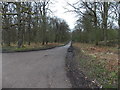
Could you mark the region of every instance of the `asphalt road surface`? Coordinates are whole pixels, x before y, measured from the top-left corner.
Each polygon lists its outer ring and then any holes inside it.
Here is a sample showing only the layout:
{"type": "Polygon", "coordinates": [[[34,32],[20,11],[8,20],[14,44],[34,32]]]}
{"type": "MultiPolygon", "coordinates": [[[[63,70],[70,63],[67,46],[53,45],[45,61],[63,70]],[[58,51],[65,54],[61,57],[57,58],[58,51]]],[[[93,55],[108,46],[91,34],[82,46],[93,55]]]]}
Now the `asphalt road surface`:
{"type": "Polygon", "coordinates": [[[2,54],[2,88],[70,88],[71,86],[69,80],[66,75],[65,64],[65,58],[67,51],[67,50],[70,45],[69,43],[68,45],[61,47],[57,47],[53,49],[38,51],[29,52],[15,53],[6,53],[2,54]]]}
{"type": "Polygon", "coordinates": [[[0,53],[0,89],[2,89],[2,53],[0,53]]]}

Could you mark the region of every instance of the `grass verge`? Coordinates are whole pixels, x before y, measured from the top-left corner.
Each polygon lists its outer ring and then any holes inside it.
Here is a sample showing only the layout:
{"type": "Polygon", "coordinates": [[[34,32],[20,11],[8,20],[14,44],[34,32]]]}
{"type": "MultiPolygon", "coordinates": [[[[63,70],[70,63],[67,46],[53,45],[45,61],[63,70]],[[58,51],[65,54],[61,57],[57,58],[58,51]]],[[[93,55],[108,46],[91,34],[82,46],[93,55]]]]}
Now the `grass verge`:
{"type": "Polygon", "coordinates": [[[36,44],[32,43],[31,45],[24,45],[20,48],[16,48],[18,47],[16,45],[12,45],[8,47],[7,45],[7,47],[5,46],[2,47],[2,53],[6,53],[19,52],[24,52],[33,51],[44,50],[54,48],[56,47],[66,45],[62,43],[50,43],[46,45],[42,45],[39,43],[40,44],[36,44]]]}
{"type": "Polygon", "coordinates": [[[116,48],[112,48],[108,47],[110,48],[103,46],[105,47],[98,47],[91,44],[76,43],[72,45],[75,47],[76,53],[76,58],[78,62],[80,65],[81,70],[85,73],[85,75],[89,78],[94,82],[98,83],[98,85],[103,87],[104,88],[117,88],[118,86],[118,58],[116,54],[117,54],[116,51],[117,49],[116,48]]]}

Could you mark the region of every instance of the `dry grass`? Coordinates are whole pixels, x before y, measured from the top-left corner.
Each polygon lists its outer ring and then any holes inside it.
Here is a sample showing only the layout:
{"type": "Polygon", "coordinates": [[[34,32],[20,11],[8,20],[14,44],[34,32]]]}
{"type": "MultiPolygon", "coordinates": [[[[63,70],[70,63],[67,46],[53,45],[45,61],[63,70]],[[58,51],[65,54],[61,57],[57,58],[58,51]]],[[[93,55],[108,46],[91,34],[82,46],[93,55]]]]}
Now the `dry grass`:
{"type": "MultiPolygon", "coordinates": [[[[118,51],[117,47],[113,47],[101,46],[95,46],[94,44],[78,43],[74,43],[73,46],[82,51],[82,52],[85,56],[81,57],[81,55],[79,55],[77,56],[79,61],[80,61],[80,63],[86,74],[87,71],[87,73],[90,78],[93,78],[99,81],[98,82],[103,85],[103,87],[111,88],[112,87],[117,87],[118,79],[118,75],[117,77],[118,73],[118,51]],[[87,59],[86,57],[87,55],[87,59]]],[[[80,51],[79,53],[81,54],[80,51]]]]}
{"type": "Polygon", "coordinates": [[[112,71],[117,70],[117,67],[116,68],[114,67],[119,65],[118,64],[118,56],[117,51],[118,53],[117,47],[113,47],[101,46],[103,47],[93,45],[93,44],[78,43],[75,43],[74,46],[75,46],[82,49],[86,55],[90,55],[94,57],[98,60],[104,60],[106,63],[105,67],[106,65],[106,69],[109,69],[107,70],[112,71]]]}
{"type": "MultiPolygon", "coordinates": [[[[39,47],[42,46],[40,47],[45,46],[47,45],[41,45],[43,44],[41,43],[31,43],[29,46],[27,43],[22,45],[24,46],[22,47],[31,47],[29,48],[39,47]]],[[[60,45],[64,43],[49,43],[47,44],[48,46],[51,45],[60,45]]],[[[18,45],[16,44],[11,43],[11,47],[12,46],[16,47],[18,45]]]]}
{"type": "Polygon", "coordinates": [[[33,50],[41,49],[52,48],[52,47],[64,45],[63,43],[49,43],[46,45],[47,44],[43,45],[41,44],[43,43],[31,43],[29,46],[27,43],[22,45],[22,47],[21,48],[17,48],[17,44],[13,44],[12,42],[11,46],[3,46],[2,48],[4,53],[4,51],[10,52],[13,51],[20,51],[33,50]]]}

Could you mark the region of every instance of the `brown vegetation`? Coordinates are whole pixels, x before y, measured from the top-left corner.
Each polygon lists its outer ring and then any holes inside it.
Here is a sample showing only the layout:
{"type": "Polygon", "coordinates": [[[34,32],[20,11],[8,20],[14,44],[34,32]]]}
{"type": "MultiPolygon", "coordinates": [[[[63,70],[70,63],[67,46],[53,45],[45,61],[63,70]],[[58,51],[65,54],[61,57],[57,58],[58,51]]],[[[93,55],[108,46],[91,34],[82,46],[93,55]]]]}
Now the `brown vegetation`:
{"type": "Polygon", "coordinates": [[[99,46],[95,46],[94,44],[78,43],[76,43],[72,45],[77,49],[78,49],[77,54],[77,58],[79,61],[82,69],[85,69],[83,70],[88,76],[89,77],[96,80],[105,87],[109,88],[113,87],[117,87],[118,75],[117,77],[118,73],[118,51],[116,47],[99,46]]]}

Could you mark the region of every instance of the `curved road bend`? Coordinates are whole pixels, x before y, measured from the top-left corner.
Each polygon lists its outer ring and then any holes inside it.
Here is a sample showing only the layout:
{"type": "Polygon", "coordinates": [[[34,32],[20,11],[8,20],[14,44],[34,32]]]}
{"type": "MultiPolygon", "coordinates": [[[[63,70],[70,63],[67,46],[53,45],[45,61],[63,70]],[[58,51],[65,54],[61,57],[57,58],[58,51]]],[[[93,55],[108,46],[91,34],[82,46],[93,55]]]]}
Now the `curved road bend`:
{"type": "Polygon", "coordinates": [[[61,47],[55,47],[57,48],[41,51],[26,52],[18,53],[3,53],[2,56],[2,88],[70,88],[71,86],[71,85],[68,78],[67,79],[65,68],[65,58],[67,50],[70,45],[69,43],[68,45],[61,47]]]}

